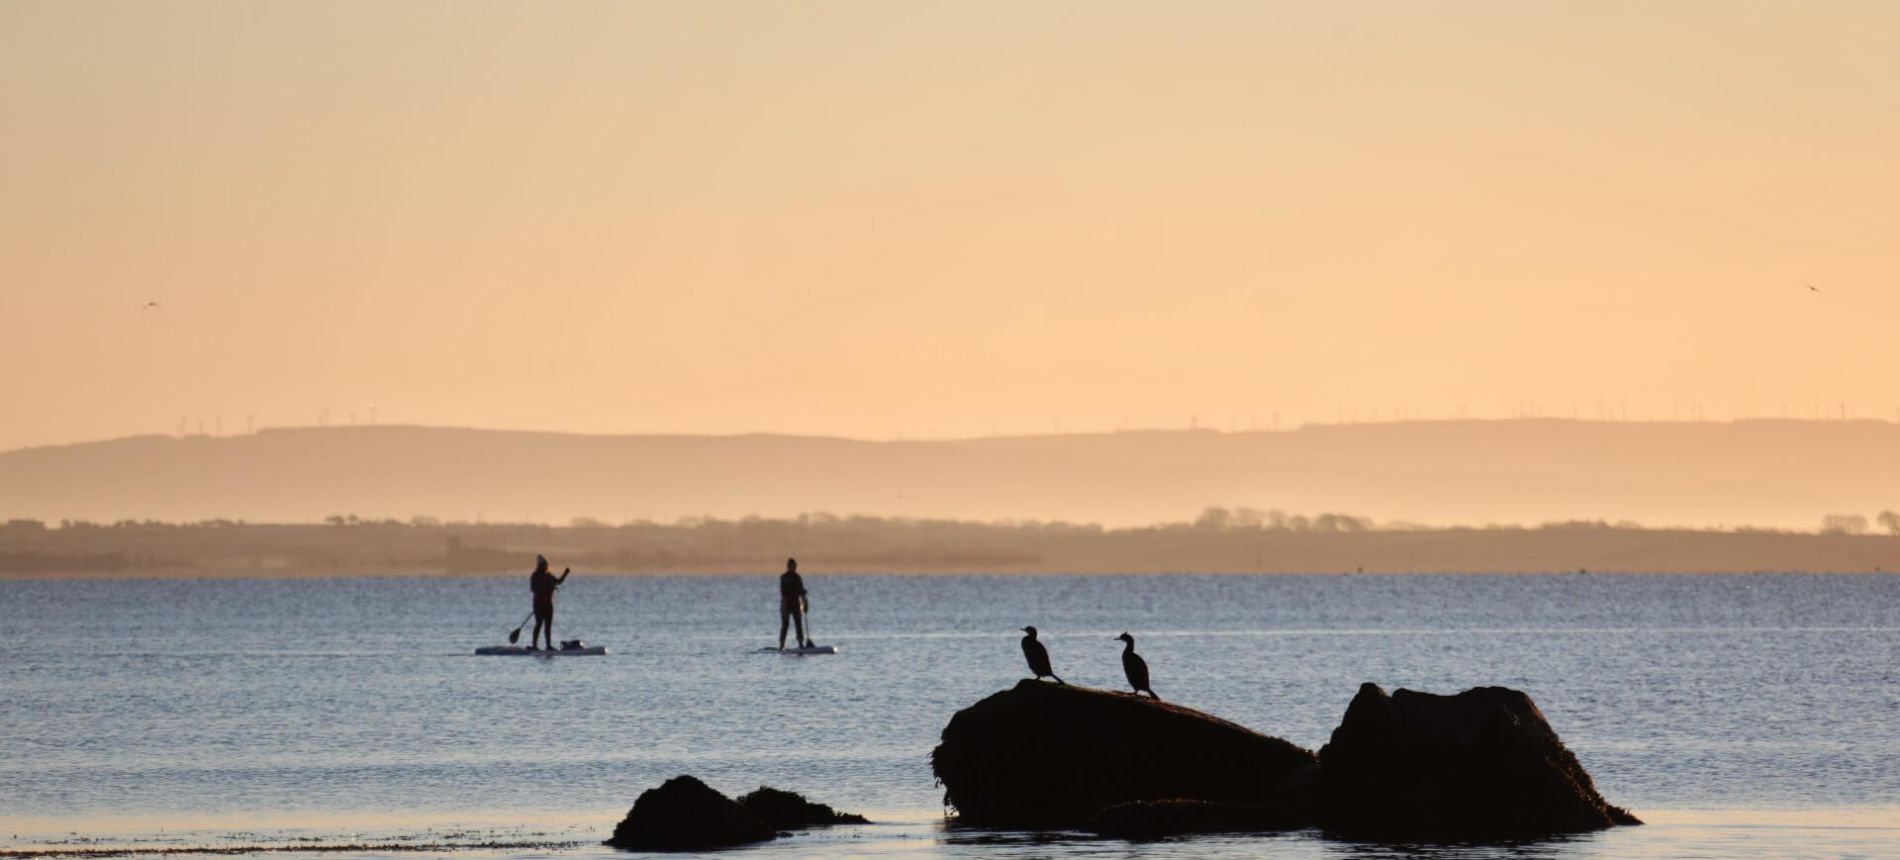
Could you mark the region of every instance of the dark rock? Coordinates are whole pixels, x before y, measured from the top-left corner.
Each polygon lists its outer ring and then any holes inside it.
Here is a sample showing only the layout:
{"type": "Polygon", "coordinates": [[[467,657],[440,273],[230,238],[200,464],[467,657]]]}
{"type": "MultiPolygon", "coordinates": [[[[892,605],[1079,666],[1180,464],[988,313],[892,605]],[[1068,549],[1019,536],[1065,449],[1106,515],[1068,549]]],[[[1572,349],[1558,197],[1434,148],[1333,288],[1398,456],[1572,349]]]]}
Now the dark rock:
{"type": "Polygon", "coordinates": [[[776,832],[752,812],[691,776],[683,775],[669,780],[659,787],[642,793],[605,844],[618,848],[651,851],[702,851],[766,841],[775,838],[776,832]]]}
{"type": "Polygon", "coordinates": [[[1026,680],[1010,690],[996,693],[954,715],[932,755],[933,769],[962,823],[981,826],[1079,827],[1106,806],[1134,801],[1195,800],[1235,803],[1278,802],[1298,810],[1297,799],[1287,796],[1315,759],[1312,752],[1180,705],[1130,695],[1026,680]]]}
{"type": "Polygon", "coordinates": [[[1433,840],[1492,840],[1529,838],[1640,823],[1633,815],[1604,801],[1574,755],[1566,748],[1527,694],[1501,687],[1482,687],[1449,697],[1400,689],[1390,697],[1374,683],[1361,686],[1327,745],[1320,751],[1319,818],[1326,831],[1340,835],[1433,840]]]}
{"type": "Polygon", "coordinates": [[[1082,829],[1102,836],[1138,841],[1193,834],[1278,832],[1309,826],[1312,819],[1284,803],[1236,803],[1189,800],[1133,801],[1112,805],[1098,812],[1082,829]]]}
{"type": "Polygon", "coordinates": [[[840,812],[827,805],[813,802],[795,793],[762,786],[756,790],[738,798],[737,803],[774,830],[790,830],[846,824],[869,824],[868,820],[859,815],[840,812]]]}

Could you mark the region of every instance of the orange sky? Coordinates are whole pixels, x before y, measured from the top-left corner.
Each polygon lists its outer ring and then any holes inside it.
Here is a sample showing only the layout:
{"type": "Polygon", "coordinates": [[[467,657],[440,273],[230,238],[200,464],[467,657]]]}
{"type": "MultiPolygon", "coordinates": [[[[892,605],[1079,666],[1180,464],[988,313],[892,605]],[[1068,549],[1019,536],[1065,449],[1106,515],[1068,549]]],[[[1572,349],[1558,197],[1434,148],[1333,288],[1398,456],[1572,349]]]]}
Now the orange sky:
{"type": "Polygon", "coordinates": [[[1900,314],[1900,3],[953,3],[91,3],[15,1],[0,9],[0,448],[223,425],[368,421],[470,425],[606,432],[784,432],[917,437],[1201,424],[1228,428],[1404,415],[1625,414],[1632,418],[1840,413],[1895,418],[1900,314]]]}

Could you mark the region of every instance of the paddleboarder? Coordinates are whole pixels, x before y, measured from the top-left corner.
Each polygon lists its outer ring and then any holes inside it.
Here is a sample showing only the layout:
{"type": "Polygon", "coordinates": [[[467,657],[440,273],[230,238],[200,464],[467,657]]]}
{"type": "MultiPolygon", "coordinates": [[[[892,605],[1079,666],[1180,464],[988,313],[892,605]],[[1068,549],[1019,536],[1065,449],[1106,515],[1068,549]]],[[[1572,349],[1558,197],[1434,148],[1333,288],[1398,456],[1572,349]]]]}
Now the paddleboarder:
{"type": "Polygon", "coordinates": [[[548,563],[544,556],[537,555],[536,567],[530,578],[530,587],[533,594],[533,611],[535,626],[530,638],[530,650],[536,650],[538,637],[545,635],[548,650],[555,650],[552,629],[554,613],[554,593],[571,572],[571,568],[565,568],[562,574],[557,577],[551,573],[548,563]]]}
{"type": "Polygon", "coordinates": [[[808,607],[806,590],[801,577],[798,573],[796,560],[788,558],[786,571],[779,577],[781,626],[778,646],[780,651],[784,650],[787,630],[795,621],[800,649],[813,646],[806,634],[804,615],[808,607]]]}

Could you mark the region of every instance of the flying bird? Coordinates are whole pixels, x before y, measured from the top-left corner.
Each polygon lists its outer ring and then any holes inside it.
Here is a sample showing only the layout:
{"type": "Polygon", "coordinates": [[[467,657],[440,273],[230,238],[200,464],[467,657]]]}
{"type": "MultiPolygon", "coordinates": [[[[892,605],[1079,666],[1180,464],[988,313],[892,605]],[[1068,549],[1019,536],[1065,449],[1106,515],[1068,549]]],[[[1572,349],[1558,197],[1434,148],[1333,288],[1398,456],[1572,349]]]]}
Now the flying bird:
{"type": "Polygon", "coordinates": [[[1819,288],[1813,285],[1809,284],[1810,285],[1805,285],[1810,291],[1815,292],[1820,292],[1819,288]]]}
{"type": "Polygon", "coordinates": [[[154,309],[160,307],[159,303],[153,301],[149,301],[140,309],[143,311],[154,309]]]}
{"type": "Polygon", "coordinates": [[[1053,672],[1049,655],[1044,645],[1037,640],[1037,630],[1032,625],[1021,629],[1026,633],[1021,641],[1022,649],[1029,666],[1038,681],[1045,676],[1053,678],[1058,684],[1067,684],[1053,672]]]}
{"type": "Polygon", "coordinates": [[[1124,671],[1131,686],[1136,693],[1146,692],[1156,700],[1162,698],[1150,688],[1149,673],[1146,663],[1134,650],[1134,638],[1129,633],[1125,632],[1115,639],[1126,643],[1122,656],[1124,671]]]}

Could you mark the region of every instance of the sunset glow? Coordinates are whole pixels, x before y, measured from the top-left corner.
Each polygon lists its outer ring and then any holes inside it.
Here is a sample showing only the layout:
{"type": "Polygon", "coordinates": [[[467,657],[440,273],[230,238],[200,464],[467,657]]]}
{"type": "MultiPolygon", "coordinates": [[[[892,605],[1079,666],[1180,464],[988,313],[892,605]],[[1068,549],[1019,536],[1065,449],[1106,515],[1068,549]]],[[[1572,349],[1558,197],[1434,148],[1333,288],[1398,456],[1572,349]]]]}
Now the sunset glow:
{"type": "Polygon", "coordinates": [[[826,4],[154,3],[11,2],[0,9],[0,281],[1,449],[148,433],[372,421],[593,432],[778,432],[908,439],[1198,425],[1232,430],[1348,420],[1536,415],[1641,420],[1762,416],[1895,418],[1892,323],[1900,314],[1892,238],[1900,231],[1900,7],[1892,4],[1492,3],[1291,6],[1253,3],[826,4]]]}

